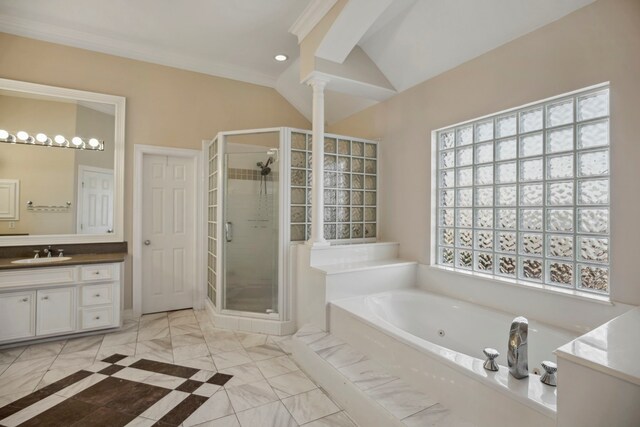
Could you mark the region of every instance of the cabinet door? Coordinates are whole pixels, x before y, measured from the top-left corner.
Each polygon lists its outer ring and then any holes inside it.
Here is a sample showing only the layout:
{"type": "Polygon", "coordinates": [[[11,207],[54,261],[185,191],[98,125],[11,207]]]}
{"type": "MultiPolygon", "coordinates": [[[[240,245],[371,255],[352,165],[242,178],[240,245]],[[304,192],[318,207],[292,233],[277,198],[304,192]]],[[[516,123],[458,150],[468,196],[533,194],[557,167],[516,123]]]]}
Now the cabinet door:
{"type": "Polygon", "coordinates": [[[75,288],[58,288],[58,289],[37,290],[37,335],[45,335],[62,333],[74,331],[76,328],[76,313],[75,288]]]}
{"type": "Polygon", "coordinates": [[[35,322],[35,315],[36,291],[27,291],[25,292],[19,292],[0,294],[0,341],[30,337],[34,336],[36,331],[35,322]]]}

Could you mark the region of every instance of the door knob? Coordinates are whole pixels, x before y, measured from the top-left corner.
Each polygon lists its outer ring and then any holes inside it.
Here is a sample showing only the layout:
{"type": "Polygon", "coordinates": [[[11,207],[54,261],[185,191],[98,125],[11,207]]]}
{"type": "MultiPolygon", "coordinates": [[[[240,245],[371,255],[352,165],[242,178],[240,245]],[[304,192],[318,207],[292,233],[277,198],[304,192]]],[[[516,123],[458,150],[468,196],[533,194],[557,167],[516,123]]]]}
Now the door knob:
{"type": "Polygon", "coordinates": [[[151,241],[149,240],[145,240],[144,243],[144,245],[149,246],[151,243],[151,241]]]}

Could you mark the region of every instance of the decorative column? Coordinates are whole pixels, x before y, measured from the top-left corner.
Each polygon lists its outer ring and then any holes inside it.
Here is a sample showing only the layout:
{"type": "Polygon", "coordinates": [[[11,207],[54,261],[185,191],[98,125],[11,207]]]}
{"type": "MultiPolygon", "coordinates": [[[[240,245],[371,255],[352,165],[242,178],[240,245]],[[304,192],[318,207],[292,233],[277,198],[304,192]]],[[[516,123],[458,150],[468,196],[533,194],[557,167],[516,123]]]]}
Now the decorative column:
{"type": "Polygon", "coordinates": [[[315,76],[306,83],[313,88],[312,134],[313,135],[312,148],[312,210],[311,233],[310,239],[307,242],[308,245],[316,247],[325,247],[330,245],[324,238],[324,186],[323,182],[324,174],[324,90],[330,79],[315,76]]]}

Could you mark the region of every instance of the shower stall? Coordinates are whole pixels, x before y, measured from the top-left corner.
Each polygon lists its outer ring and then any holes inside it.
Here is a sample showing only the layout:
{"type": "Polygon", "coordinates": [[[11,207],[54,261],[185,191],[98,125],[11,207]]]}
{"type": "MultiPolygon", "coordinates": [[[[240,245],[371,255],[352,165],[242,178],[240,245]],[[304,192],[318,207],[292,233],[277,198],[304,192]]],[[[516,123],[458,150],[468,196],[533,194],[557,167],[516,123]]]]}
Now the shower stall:
{"type": "MultiPolygon", "coordinates": [[[[287,128],[271,128],[219,133],[213,140],[205,143],[206,163],[204,170],[208,178],[206,202],[207,240],[206,246],[207,286],[208,303],[218,327],[274,334],[293,333],[290,246],[308,238],[311,216],[311,132],[287,128]]],[[[325,135],[325,238],[336,243],[367,242],[377,240],[377,142],[334,135],[325,135]]]]}

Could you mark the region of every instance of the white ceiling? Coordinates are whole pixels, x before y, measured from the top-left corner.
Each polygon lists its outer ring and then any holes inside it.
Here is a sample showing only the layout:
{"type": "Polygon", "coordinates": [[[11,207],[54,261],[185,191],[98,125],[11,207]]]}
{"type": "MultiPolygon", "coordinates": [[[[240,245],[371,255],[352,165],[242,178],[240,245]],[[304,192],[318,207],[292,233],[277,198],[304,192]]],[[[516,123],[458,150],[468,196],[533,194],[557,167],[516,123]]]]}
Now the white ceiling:
{"type": "Polygon", "coordinates": [[[7,32],[102,52],[250,82],[273,87],[278,77],[289,66],[272,59],[276,53],[284,53],[293,58],[298,56],[297,38],[288,33],[288,29],[306,7],[310,0],[78,0],[0,0],[0,31],[7,32]]]}
{"type": "Polygon", "coordinates": [[[381,26],[374,25],[363,37],[359,44],[398,91],[402,91],[452,68],[560,18],[594,1],[590,0],[418,0],[400,12],[395,18],[381,26]]]}
{"type": "MultiPolygon", "coordinates": [[[[297,38],[287,31],[313,0],[104,0],[0,0],[0,31],[151,62],[274,87],[306,117],[311,119],[311,90],[299,84],[297,38]],[[276,53],[288,54],[292,61],[280,64],[272,59],[276,53]]],[[[404,90],[562,17],[595,0],[394,0],[363,36],[359,45],[398,91],[404,90]]],[[[333,123],[376,103],[377,101],[329,91],[326,97],[326,120],[333,123]]],[[[359,2],[366,8],[368,2],[359,2]]]]}

